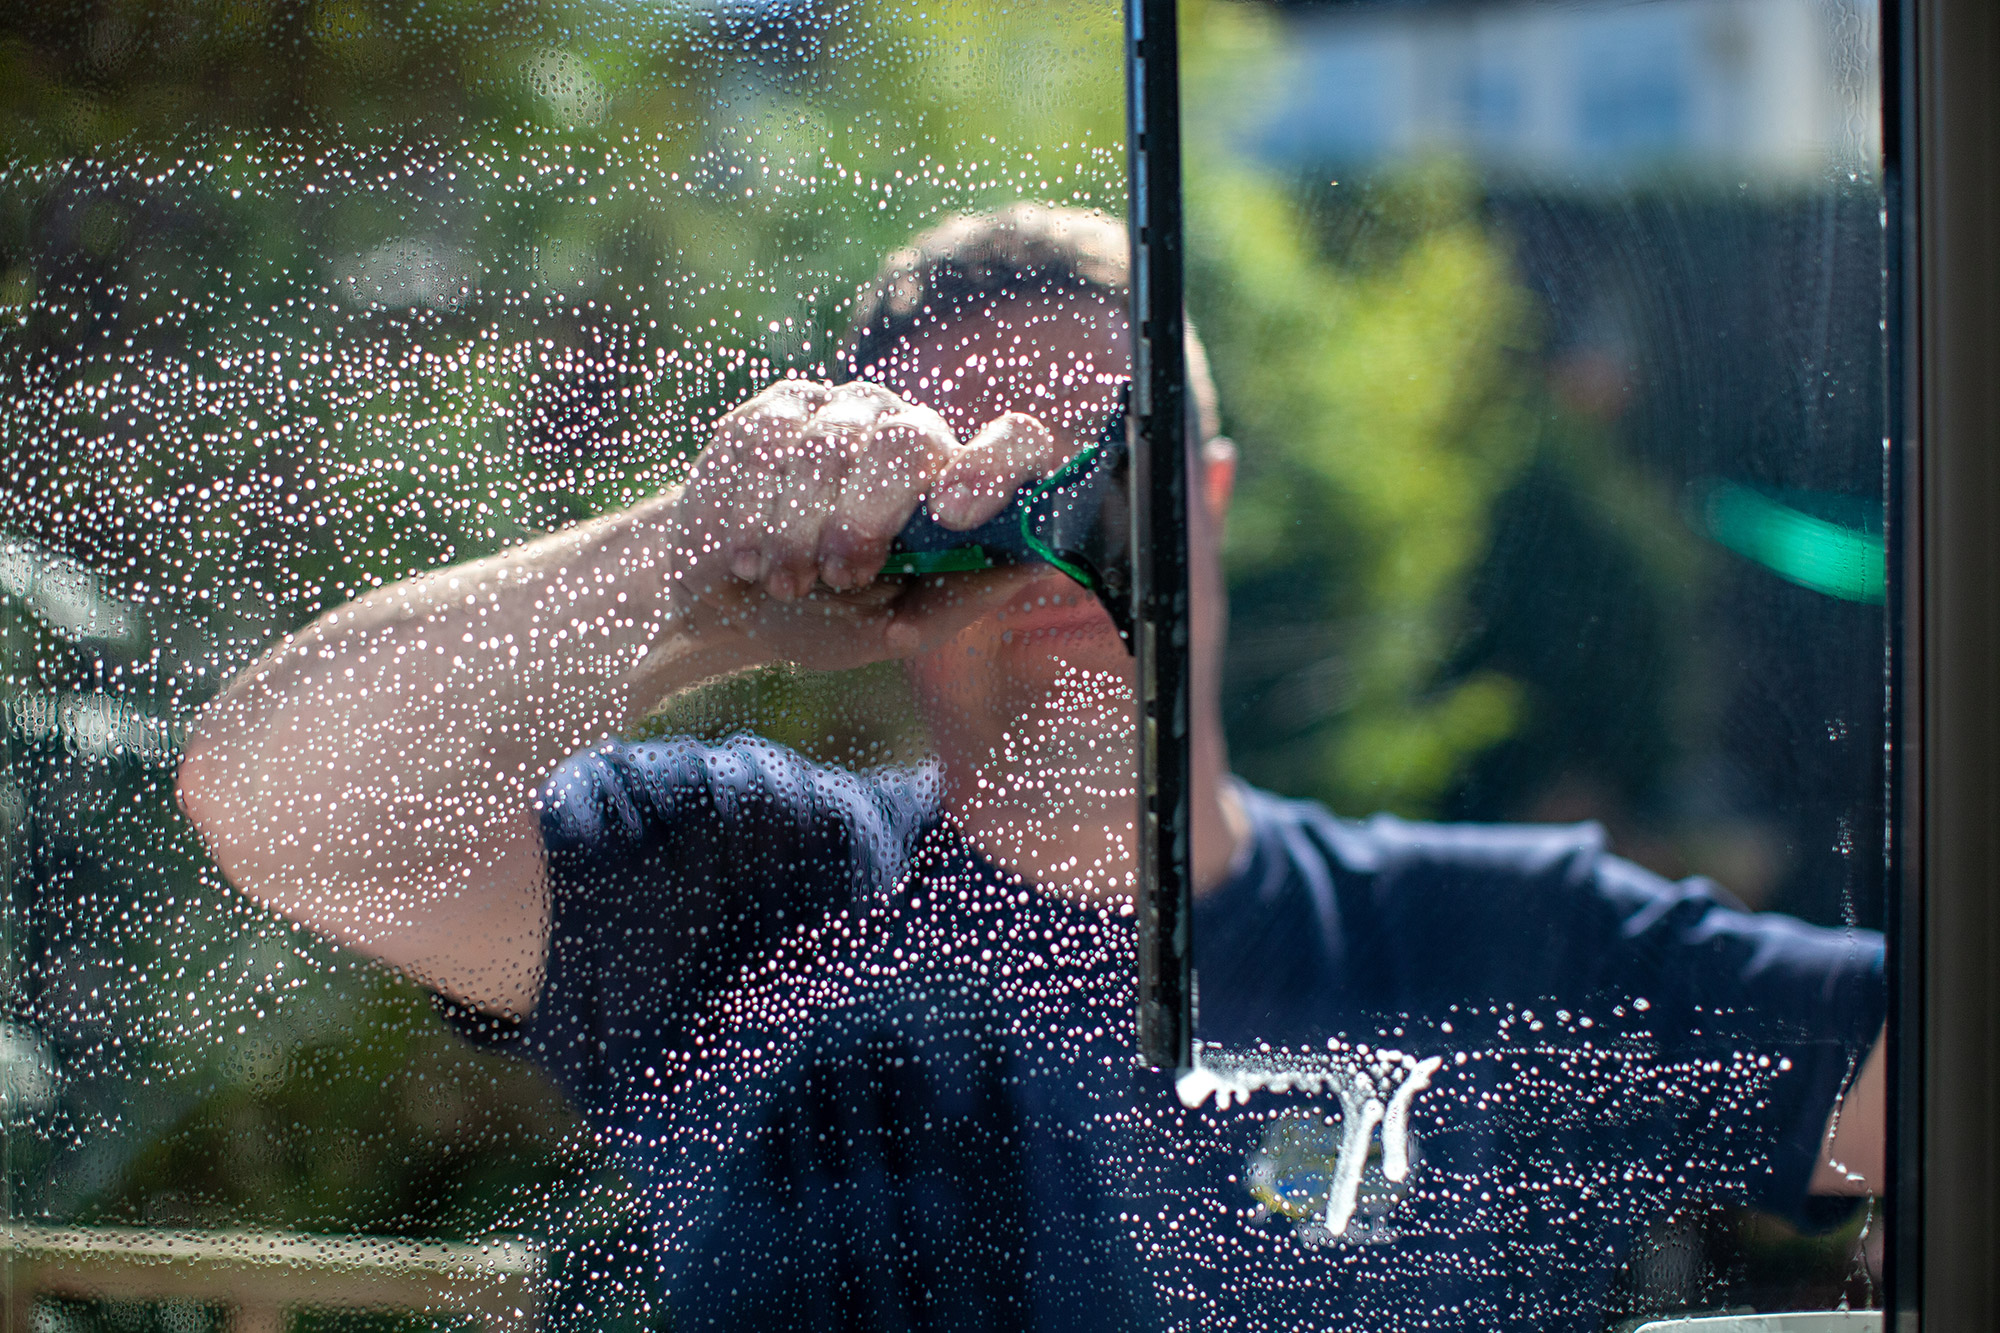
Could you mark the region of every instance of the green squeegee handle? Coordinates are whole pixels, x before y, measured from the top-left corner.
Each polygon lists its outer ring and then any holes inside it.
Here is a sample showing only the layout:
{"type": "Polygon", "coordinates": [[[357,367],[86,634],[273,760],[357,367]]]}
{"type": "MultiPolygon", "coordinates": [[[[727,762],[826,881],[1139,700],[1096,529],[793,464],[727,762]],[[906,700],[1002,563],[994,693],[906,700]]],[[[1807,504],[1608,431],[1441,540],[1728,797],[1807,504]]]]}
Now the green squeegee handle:
{"type": "Polygon", "coordinates": [[[1051,476],[1021,486],[1006,510],[982,526],[961,532],[943,528],[921,504],[892,544],[883,574],[916,576],[975,571],[1038,562],[1052,566],[1094,594],[1107,609],[1129,649],[1132,641],[1129,469],[1126,392],[1121,390],[1119,402],[1097,437],[1051,476]]]}

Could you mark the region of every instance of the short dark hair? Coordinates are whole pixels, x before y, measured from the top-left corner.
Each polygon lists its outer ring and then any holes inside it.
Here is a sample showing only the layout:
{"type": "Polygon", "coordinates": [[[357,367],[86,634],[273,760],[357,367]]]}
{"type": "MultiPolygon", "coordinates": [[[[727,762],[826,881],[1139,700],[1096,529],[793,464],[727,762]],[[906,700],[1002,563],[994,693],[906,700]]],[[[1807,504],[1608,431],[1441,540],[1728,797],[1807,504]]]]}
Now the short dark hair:
{"type": "MultiPolygon", "coordinates": [[[[854,314],[834,367],[835,375],[855,379],[893,355],[897,345],[927,320],[950,320],[982,301],[1019,297],[1082,296],[1123,303],[1129,290],[1129,250],[1125,223],[1096,211],[1022,201],[985,214],[955,216],[918,234],[907,247],[892,254],[857,296],[854,314]]],[[[1189,414],[1190,435],[1197,443],[1217,434],[1219,421],[1207,358],[1189,324],[1189,414]]]]}
{"type": "Polygon", "coordinates": [[[950,319],[982,301],[1014,297],[1092,296],[1122,302],[1127,293],[1129,256],[1124,224],[1095,211],[1022,202],[989,213],[953,217],[919,234],[908,246],[891,255],[857,297],[854,314],[840,351],[838,371],[852,379],[887,358],[905,337],[926,320],[950,319]]]}

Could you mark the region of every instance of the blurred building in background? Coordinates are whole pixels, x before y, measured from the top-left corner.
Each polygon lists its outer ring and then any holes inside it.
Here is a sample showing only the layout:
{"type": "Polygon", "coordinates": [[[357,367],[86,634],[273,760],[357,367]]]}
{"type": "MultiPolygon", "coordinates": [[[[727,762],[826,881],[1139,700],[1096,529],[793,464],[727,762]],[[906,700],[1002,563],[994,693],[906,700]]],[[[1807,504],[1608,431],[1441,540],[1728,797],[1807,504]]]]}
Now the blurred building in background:
{"type": "Polygon", "coordinates": [[[1363,164],[1439,150],[1471,155],[1485,171],[1587,184],[1629,180],[1635,172],[1670,169],[1734,176],[1754,186],[1814,179],[1830,168],[1859,168],[1877,160],[1880,142],[1873,7],[1850,0],[1663,0],[1560,4],[1515,3],[1348,3],[1298,6],[1285,11],[1292,61],[1277,113],[1260,128],[1255,147],[1270,160],[1363,164]]]}

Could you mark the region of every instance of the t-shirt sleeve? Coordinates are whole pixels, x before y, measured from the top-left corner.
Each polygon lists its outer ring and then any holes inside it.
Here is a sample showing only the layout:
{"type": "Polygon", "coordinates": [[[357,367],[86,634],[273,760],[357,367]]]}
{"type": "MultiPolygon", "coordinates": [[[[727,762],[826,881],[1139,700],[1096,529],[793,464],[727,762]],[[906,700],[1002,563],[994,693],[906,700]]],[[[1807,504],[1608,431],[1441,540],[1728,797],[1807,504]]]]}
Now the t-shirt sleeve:
{"type": "Polygon", "coordinates": [[[644,1069],[687,1039],[706,1008],[750,967],[761,965],[785,937],[892,885],[934,805],[933,785],[922,772],[861,775],[815,765],[779,746],[744,736],[715,747],[683,739],[604,746],[571,756],[541,789],[541,824],[548,865],[551,919],[544,983],[533,1010],[519,1023],[447,1009],[447,1017],[470,1040],[525,1056],[542,1065],[582,1109],[602,1111],[627,1090],[642,1086],[644,1069]]]}
{"type": "Polygon", "coordinates": [[[1383,817],[1363,822],[1342,821],[1315,807],[1250,793],[1255,843],[1248,864],[1225,888],[1198,904],[1195,922],[1202,1028],[1238,1040],[1300,1041],[1326,1035],[1329,1015],[1358,1013],[1436,1015],[1464,1006],[1569,1004],[1581,1012],[1633,1010],[1664,1058],[1696,1058],[1720,1044],[1751,1041],[1786,1062],[1785,1075],[1773,1080],[1759,1118],[1777,1135],[1761,1204],[1792,1212],[1803,1200],[1825,1122],[1841,1087],[1882,1026],[1886,1004],[1882,939],[1873,931],[1818,928],[1782,915],[1742,911],[1704,879],[1672,882],[1610,854],[1596,826],[1497,826],[1421,824],[1383,817]]]}

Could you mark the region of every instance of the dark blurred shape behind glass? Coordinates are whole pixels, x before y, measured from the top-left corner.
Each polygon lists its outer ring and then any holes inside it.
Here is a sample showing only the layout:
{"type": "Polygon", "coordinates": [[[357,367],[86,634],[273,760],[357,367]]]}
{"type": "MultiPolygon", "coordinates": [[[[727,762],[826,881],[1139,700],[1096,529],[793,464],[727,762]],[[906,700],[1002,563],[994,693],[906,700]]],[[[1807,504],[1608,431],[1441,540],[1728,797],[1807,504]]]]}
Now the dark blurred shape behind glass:
{"type": "MultiPolygon", "coordinates": [[[[1231,764],[1248,783],[1356,818],[1596,824],[1609,851],[1669,880],[1706,875],[1714,902],[1796,915],[1868,951],[1883,920],[1883,240],[1877,12],[1866,0],[1268,4],[1207,0],[1183,10],[1190,313],[1211,352],[1225,432],[1241,455],[1225,551],[1231,611],[1222,705],[1231,764]]],[[[1287,837],[1350,839],[1328,880],[1284,885],[1264,842],[1248,860],[1270,902],[1300,898],[1287,930],[1325,933],[1324,975],[1298,971],[1280,931],[1247,931],[1241,902],[1197,912],[1198,1023],[1213,1087],[1307,1086],[1315,1098],[1252,1093],[1268,1118],[1238,1135],[1272,1227],[1306,1234],[1348,1215],[1344,1260],[1390,1283],[1422,1262],[1366,1241],[1374,1228],[1464,1259],[1477,1233],[1496,1261],[1542,1243],[1551,1272],[1615,1253],[1603,1319],[1686,1310],[1872,1304],[1881,1241],[1874,1207],[1759,1194],[1784,1152],[1760,1117],[1787,1084],[1755,1069],[1808,1037],[1788,1027],[1791,997],[1703,987],[1704,963],[1646,935],[1601,934],[1602,895],[1571,896],[1591,834],[1438,855],[1458,870],[1394,871],[1416,843],[1420,863],[1450,834],[1379,823],[1330,832],[1306,820],[1287,837]],[[1360,1127],[1417,1082],[1409,1152],[1430,1158],[1396,1183],[1381,1176],[1387,1133],[1360,1127]],[[1467,857],[1513,875],[1488,894],[1451,883],[1467,857]],[[1522,865],[1572,857],[1536,883],[1522,865]],[[1370,1154],[1360,1177],[1341,1171],[1350,1149],[1370,1154]]]]}

